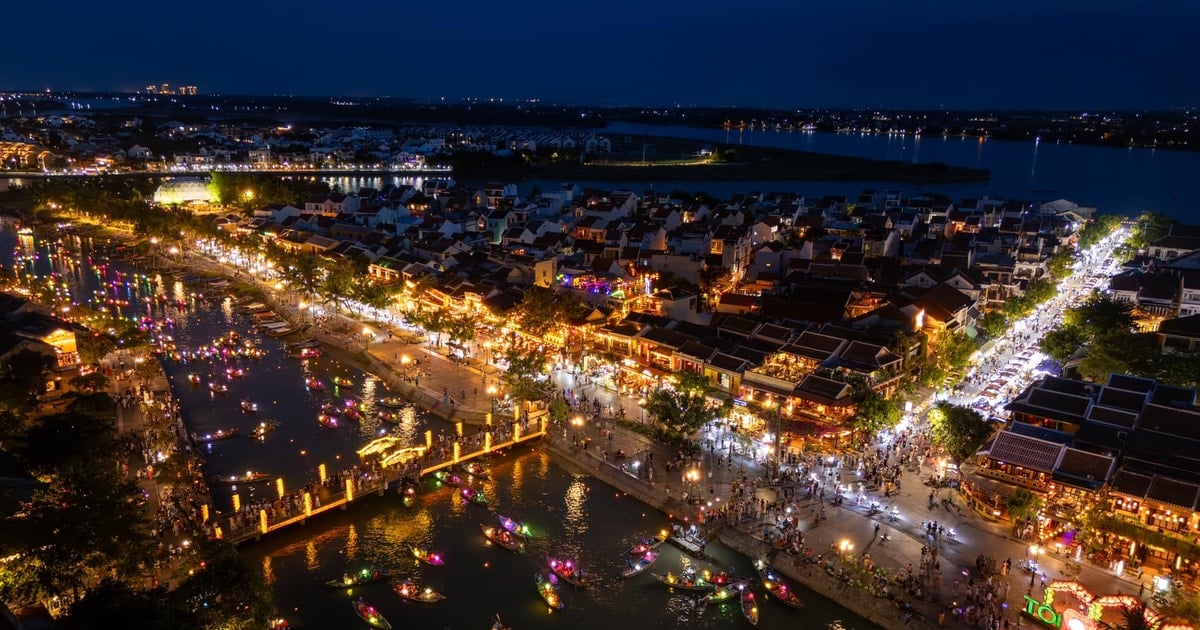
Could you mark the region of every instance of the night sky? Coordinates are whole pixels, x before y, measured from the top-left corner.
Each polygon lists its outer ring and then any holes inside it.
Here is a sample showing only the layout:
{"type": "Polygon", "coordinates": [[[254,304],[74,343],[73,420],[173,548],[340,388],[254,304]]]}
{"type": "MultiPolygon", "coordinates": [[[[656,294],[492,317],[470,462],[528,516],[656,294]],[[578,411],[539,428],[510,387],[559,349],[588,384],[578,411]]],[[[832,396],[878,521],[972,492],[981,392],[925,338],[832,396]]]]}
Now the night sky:
{"type": "Polygon", "coordinates": [[[0,8],[0,89],[138,90],[148,83],[195,84],[205,93],[385,96],[453,101],[466,97],[538,98],[557,103],[623,105],[855,106],[985,108],[1160,108],[1200,106],[1200,3],[1195,0],[1001,0],[607,0],[425,1],[389,0],[213,0],[198,2],[126,0],[61,0],[55,3],[20,2],[0,8]]]}

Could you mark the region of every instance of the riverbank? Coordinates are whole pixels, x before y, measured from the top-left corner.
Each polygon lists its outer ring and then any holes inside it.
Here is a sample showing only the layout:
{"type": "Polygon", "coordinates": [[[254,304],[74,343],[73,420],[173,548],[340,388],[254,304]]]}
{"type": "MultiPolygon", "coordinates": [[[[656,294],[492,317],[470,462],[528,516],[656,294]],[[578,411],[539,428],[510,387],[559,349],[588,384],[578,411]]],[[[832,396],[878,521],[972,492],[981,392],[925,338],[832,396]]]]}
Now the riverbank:
{"type": "Polygon", "coordinates": [[[673,181],[696,180],[721,181],[752,180],[881,181],[929,183],[978,182],[990,180],[989,170],[952,166],[941,162],[919,163],[872,159],[778,148],[728,144],[711,144],[675,138],[636,136],[615,144],[613,153],[582,163],[555,163],[536,168],[535,176],[560,179],[673,181]]]}

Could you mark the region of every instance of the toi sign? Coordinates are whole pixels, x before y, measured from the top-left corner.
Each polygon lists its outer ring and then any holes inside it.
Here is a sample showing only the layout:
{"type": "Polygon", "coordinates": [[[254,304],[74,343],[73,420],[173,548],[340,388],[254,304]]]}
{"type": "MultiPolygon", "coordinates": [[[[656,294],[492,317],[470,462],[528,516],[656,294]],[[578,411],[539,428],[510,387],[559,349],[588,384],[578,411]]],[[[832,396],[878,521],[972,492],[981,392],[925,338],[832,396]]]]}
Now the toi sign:
{"type": "Polygon", "coordinates": [[[1024,614],[1051,628],[1067,630],[1098,630],[1095,622],[1073,609],[1068,609],[1061,613],[1057,611],[1050,606],[1029,596],[1025,596],[1026,604],[1024,614]]]}

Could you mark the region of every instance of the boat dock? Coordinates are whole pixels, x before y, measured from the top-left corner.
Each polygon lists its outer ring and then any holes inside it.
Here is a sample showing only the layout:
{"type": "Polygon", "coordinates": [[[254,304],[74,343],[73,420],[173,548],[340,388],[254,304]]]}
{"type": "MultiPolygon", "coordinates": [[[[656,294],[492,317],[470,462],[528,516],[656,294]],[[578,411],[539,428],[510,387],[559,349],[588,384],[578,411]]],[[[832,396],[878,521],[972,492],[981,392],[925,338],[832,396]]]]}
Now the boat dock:
{"type": "MultiPolygon", "coordinates": [[[[313,517],[334,510],[345,510],[353,503],[373,493],[383,496],[389,488],[398,486],[402,480],[402,466],[385,468],[382,476],[368,484],[356,487],[352,479],[347,479],[345,487],[314,507],[314,496],[306,491],[303,497],[304,509],[299,513],[272,522],[266,510],[260,510],[257,527],[244,527],[232,532],[225,532],[218,526],[215,531],[215,537],[236,545],[252,540],[258,541],[265,535],[299,524],[303,524],[313,517]]],[[[493,443],[490,433],[485,434],[485,443],[480,450],[465,454],[459,452],[459,442],[454,442],[452,454],[443,461],[433,463],[421,469],[419,475],[423,476],[465,462],[482,457],[490,453],[543,438],[546,434],[548,417],[544,415],[538,419],[529,421],[534,430],[527,433],[520,424],[514,426],[511,436],[503,442],[493,443]]],[[[279,496],[284,496],[282,479],[276,479],[279,496]]],[[[325,482],[325,468],[323,464],[319,469],[321,480],[325,482]]],[[[234,496],[235,513],[240,507],[239,496],[234,496]]],[[[223,515],[217,514],[214,518],[221,519],[223,515]]],[[[457,428],[461,436],[461,422],[457,428]]],[[[427,432],[427,441],[431,438],[427,432]]],[[[208,506],[204,506],[206,515],[208,506]]]]}
{"type": "MultiPolygon", "coordinates": [[[[669,542],[691,555],[697,558],[705,558],[705,552],[706,540],[697,534],[684,529],[677,524],[672,527],[671,536],[668,538],[669,542]]],[[[696,525],[692,525],[693,530],[696,525]]]]}

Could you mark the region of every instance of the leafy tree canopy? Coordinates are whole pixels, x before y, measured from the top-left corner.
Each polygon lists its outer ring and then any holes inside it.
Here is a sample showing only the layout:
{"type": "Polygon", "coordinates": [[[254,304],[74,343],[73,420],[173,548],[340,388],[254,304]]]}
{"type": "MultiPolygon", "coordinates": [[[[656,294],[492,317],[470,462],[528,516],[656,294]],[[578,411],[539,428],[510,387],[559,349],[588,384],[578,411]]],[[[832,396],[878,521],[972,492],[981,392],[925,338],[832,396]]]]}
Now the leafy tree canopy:
{"type": "Polygon", "coordinates": [[[688,436],[696,431],[713,418],[716,412],[716,407],[708,403],[705,397],[706,381],[700,374],[685,372],[676,373],[674,385],[661,387],[651,392],[646,399],[646,411],[670,433],[680,436],[688,436]]]}
{"type": "Polygon", "coordinates": [[[945,448],[956,461],[961,462],[974,455],[992,433],[993,427],[977,412],[969,408],[944,403],[940,403],[930,411],[929,415],[933,437],[936,442],[945,448]]]}
{"type": "Polygon", "coordinates": [[[873,391],[868,391],[861,401],[857,404],[855,412],[850,421],[852,427],[856,433],[873,435],[882,430],[893,428],[901,421],[903,413],[898,401],[886,398],[882,395],[873,391]]]}

